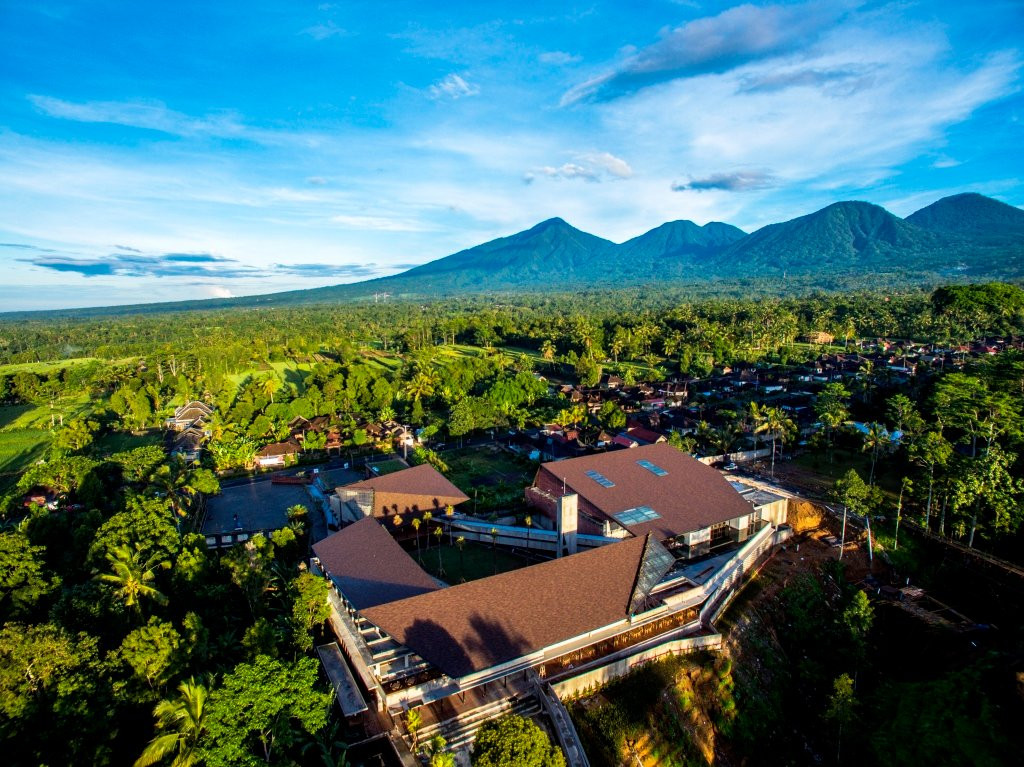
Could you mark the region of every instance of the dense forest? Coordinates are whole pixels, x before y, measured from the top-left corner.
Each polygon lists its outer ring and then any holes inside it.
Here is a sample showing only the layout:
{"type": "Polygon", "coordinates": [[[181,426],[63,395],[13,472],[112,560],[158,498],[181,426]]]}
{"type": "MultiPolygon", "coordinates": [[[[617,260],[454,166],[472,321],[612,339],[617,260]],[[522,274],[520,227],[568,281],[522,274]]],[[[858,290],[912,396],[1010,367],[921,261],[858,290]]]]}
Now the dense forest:
{"type": "MultiPolygon", "coordinates": [[[[228,471],[248,471],[258,447],[287,436],[292,419],[327,416],[349,450],[369,444],[368,426],[398,419],[445,439],[490,429],[556,423],[577,425],[584,439],[624,424],[627,416],[613,403],[592,414],[574,404],[546,379],[592,388],[609,372],[626,382],[678,380],[691,386],[700,421],[693,435],[672,434],[676,446],[709,454],[770,441],[796,446],[799,423],[759,394],[701,395],[706,382],[736,366],[787,372],[827,355],[851,358],[885,338],[926,345],[936,360],[958,359],[954,366],[919,364],[916,375],[899,379],[866,361],[846,380],[816,386],[804,450],[826,465],[861,455],[828,491],[832,500],[885,526],[904,516],[937,533],[1011,557],[1021,541],[1024,439],[1024,355],[1016,351],[970,356],[972,340],[1024,335],[1024,290],[993,283],[897,293],[817,294],[791,299],[682,301],[670,294],[633,291],[522,298],[497,305],[483,297],[411,305],[401,302],[0,322],[0,488],[3,516],[0,549],[0,740],[10,764],[311,764],[336,764],[343,752],[311,649],[326,617],[325,582],[305,572],[309,511],[296,506],[286,527],[243,546],[212,552],[194,528],[196,510],[228,471]],[[155,435],[177,404],[201,398],[214,408],[207,449],[198,464],[171,460],[155,435]],[[24,502],[39,487],[56,492],[55,503],[24,502]],[[864,434],[843,427],[849,420],[868,424],[864,434]]],[[[823,624],[836,633],[835,616],[821,612],[821,582],[797,582],[781,606],[796,624],[786,652],[807,654],[823,624]]],[[[850,590],[835,586],[850,657],[865,658],[850,590]]],[[[313,460],[324,446],[314,438],[303,446],[313,460]]],[[[842,690],[829,688],[814,699],[841,698],[842,690]]],[[[424,447],[420,459],[444,462],[424,447]]],[[[908,714],[892,705],[893,722],[908,714]]]]}

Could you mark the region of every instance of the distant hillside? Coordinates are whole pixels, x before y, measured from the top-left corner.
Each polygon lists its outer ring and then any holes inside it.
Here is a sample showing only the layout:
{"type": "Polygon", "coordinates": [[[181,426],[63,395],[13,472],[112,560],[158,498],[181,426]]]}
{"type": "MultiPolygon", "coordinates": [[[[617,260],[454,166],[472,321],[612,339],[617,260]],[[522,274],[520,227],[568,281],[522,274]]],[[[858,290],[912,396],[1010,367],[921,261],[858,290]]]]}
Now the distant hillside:
{"type": "Polygon", "coordinates": [[[719,271],[748,274],[756,271],[765,274],[801,274],[819,272],[883,271],[942,267],[934,259],[947,260],[946,243],[941,236],[915,227],[879,206],[864,202],[840,202],[808,215],[782,223],[766,226],[734,244],[724,252],[718,264],[719,271]]]}
{"type": "Polygon", "coordinates": [[[965,193],[944,198],[908,216],[906,221],[923,229],[979,240],[988,243],[1005,243],[1024,238],[1024,211],[1010,205],[976,193],[965,193]]]}
{"type": "Polygon", "coordinates": [[[1024,211],[981,195],[961,194],[943,199],[903,219],[872,203],[851,201],[834,203],[817,212],[765,227],[749,235],[729,224],[714,222],[700,226],[690,221],[672,221],[619,245],[582,231],[555,217],[522,232],[499,238],[392,276],[350,284],[240,298],[40,313],[73,316],[236,307],[285,306],[372,299],[375,294],[421,299],[453,295],[530,292],[561,292],[595,288],[659,285],[690,286],[696,291],[730,291],[747,294],[754,285],[773,293],[909,285],[933,285],[953,281],[1019,280],[1024,277],[1024,211]]]}
{"type": "Polygon", "coordinates": [[[585,283],[592,278],[596,267],[593,260],[615,247],[614,243],[576,229],[560,218],[551,218],[526,231],[494,240],[414,268],[402,274],[380,280],[380,284],[392,283],[404,290],[422,291],[428,287],[445,292],[462,292],[512,289],[526,285],[557,285],[585,283]]]}
{"type": "Polygon", "coordinates": [[[664,279],[700,278],[693,270],[705,268],[709,259],[729,246],[747,236],[744,231],[728,224],[713,222],[700,226],[687,220],[666,223],[644,234],[616,246],[613,255],[616,262],[622,266],[626,276],[644,274],[659,276],[664,279]]]}

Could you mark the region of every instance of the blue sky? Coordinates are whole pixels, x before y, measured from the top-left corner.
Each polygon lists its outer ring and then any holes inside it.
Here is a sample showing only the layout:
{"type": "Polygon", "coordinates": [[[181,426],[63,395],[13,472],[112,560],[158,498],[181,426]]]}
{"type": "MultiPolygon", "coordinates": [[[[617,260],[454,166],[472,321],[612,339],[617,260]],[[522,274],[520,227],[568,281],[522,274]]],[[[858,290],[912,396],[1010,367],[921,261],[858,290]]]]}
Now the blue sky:
{"type": "Polygon", "coordinates": [[[0,11],[0,310],[71,307],[262,293],[384,276],[554,217],[619,242],[672,219],[723,220],[749,230],[815,210],[839,199],[868,199],[904,216],[949,193],[976,191],[1024,206],[1023,2],[992,0],[979,9],[962,2],[835,2],[734,4],[727,2],[533,3],[313,2],[126,2],[3,0],[0,11]]]}

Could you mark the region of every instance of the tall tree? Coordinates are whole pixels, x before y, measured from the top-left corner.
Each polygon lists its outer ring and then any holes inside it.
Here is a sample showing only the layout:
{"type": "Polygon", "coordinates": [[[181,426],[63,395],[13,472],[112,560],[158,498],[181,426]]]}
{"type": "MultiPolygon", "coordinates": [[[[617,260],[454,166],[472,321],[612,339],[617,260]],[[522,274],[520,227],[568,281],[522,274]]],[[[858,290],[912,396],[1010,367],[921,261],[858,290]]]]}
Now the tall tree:
{"type": "Polygon", "coordinates": [[[211,691],[205,709],[206,735],[200,739],[200,757],[210,767],[251,767],[275,761],[279,751],[286,751],[299,742],[301,733],[313,734],[326,725],[331,696],[322,690],[318,678],[318,663],[308,656],[288,663],[261,655],[252,663],[239,664],[226,674],[221,684],[211,691]]]}
{"type": "Polygon", "coordinates": [[[205,731],[206,705],[208,690],[193,677],[179,684],[177,698],[159,702],[153,712],[156,722],[157,734],[134,763],[133,767],[149,767],[173,756],[171,767],[192,767],[199,762],[198,745],[205,731]]]}

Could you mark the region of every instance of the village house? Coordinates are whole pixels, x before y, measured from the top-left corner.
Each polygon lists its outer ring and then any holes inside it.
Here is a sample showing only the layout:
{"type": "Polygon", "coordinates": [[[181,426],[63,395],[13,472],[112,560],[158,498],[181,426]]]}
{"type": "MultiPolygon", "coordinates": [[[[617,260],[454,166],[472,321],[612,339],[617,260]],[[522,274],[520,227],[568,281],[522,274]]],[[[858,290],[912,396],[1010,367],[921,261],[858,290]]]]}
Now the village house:
{"type": "Polygon", "coordinates": [[[180,432],[192,428],[205,431],[208,423],[213,413],[213,408],[203,402],[193,400],[175,409],[174,416],[164,421],[167,429],[180,432]]]}
{"type": "Polygon", "coordinates": [[[282,467],[295,460],[302,450],[301,445],[291,436],[287,441],[268,444],[259,450],[256,455],[256,463],[261,468],[267,468],[282,467]]]}

